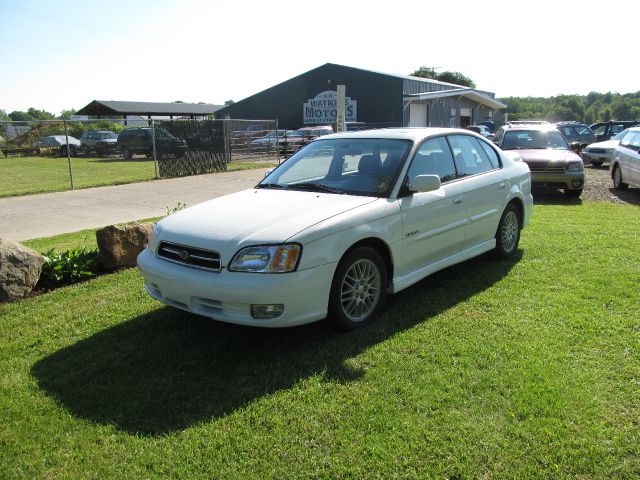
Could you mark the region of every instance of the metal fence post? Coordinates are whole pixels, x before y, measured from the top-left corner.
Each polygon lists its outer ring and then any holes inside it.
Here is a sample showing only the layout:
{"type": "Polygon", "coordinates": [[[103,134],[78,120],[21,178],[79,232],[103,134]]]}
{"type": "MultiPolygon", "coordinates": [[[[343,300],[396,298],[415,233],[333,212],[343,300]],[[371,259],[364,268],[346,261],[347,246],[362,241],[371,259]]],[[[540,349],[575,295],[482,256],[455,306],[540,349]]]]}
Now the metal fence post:
{"type": "Polygon", "coordinates": [[[156,152],[155,128],[155,121],[151,119],[152,141],[152,149],[154,166],[155,174],[155,178],[157,179],[159,178],[158,171],[158,166],[156,152]]]}
{"type": "Polygon", "coordinates": [[[70,179],[70,184],[71,190],[74,190],[74,185],[71,160],[70,152],[70,148],[68,136],[68,132],[67,123],[65,119],[63,119],[64,128],[65,134],[66,146],[66,150],[68,161],[68,167],[70,179]]]}
{"type": "Polygon", "coordinates": [[[231,152],[230,137],[229,139],[230,134],[229,121],[228,119],[224,119],[223,127],[224,137],[224,147],[225,151],[224,156],[225,162],[224,167],[224,171],[228,171],[228,164],[231,160],[231,152]]]}

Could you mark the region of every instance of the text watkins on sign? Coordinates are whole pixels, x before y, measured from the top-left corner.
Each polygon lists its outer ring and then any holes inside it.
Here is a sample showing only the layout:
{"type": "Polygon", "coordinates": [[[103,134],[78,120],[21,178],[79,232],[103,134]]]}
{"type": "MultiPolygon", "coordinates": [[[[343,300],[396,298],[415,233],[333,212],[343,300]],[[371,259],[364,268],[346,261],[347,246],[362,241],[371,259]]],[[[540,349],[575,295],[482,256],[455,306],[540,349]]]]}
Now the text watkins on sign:
{"type": "MultiPolygon", "coordinates": [[[[320,93],[313,98],[304,103],[303,108],[303,114],[304,124],[318,124],[335,123],[336,118],[337,93],[334,91],[325,91],[320,93]]],[[[353,100],[349,97],[345,97],[345,122],[353,122],[357,121],[357,101],[353,100]]]]}

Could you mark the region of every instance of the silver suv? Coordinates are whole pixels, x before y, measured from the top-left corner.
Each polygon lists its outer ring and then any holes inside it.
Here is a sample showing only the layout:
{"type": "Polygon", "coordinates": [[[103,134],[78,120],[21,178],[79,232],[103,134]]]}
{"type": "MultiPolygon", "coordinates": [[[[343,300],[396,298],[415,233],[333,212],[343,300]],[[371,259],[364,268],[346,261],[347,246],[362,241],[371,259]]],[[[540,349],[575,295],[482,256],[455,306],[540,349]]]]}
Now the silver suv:
{"type": "Polygon", "coordinates": [[[553,125],[535,124],[509,124],[500,128],[493,140],[503,151],[517,150],[523,161],[529,165],[533,187],[552,188],[562,189],[568,197],[579,197],[583,191],[584,183],[584,168],[582,159],[572,150],[564,137],[553,125]]]}

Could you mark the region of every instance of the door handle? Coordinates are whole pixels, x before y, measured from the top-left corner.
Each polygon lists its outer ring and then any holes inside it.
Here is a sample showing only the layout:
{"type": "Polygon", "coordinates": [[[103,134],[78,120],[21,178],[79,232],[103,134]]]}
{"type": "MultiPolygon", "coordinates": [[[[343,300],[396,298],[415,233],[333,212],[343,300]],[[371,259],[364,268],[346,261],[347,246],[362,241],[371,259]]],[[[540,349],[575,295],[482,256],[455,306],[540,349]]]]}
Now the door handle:
{"type": "Polygon", "coordinates": [[[506,184],[504,182],[500,184],[499,185],[499,190],[504,190],[506,188],[506,184]]]}
{"type": "Polygon", "coordinates": [[[454,197],[453,203],[457,205],[461,204],[463,201],[461,197],[456,197],[455,199],[454,197]]]}

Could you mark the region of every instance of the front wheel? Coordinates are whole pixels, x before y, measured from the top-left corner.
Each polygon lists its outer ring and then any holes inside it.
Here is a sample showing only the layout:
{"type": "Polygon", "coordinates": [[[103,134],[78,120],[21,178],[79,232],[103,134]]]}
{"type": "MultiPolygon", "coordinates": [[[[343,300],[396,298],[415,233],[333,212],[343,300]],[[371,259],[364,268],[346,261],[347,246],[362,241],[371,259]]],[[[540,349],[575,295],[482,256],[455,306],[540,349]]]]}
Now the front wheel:
{"type": "Polygon", "coordinates": [[[628,184],[624,182],[623,182],[621,169],[620,169],[619,165],[615,165],[612,176],[613,178],[613,185],[616,190],[625,190],[628,188],[628,184]]]}
{"type": "Polygon", "coordinates": [[[509,258],[516,252],[519,242],[522,225],[522,219],[518,208],[513,203],[509,203],[505,209],[500,220],[496,234],[496,246],[494,250],[495,255],[501,258],[509,258]]]}
{"type": "Polygon", "coordinates": [[[125,147],[124,146],[121,150],[123,158],[126,160],[131,160],[133,157],[132,153],[129,148],[125,147]]]}
{"type": "Polygon", "coordinates": [[[329,312],[331,321],[340,329],[346,331],[361,327],[375,318],[380,310],[386,297],[387,273],[384,261],[377,251],[368,247],[360,247],[348,253],[340,262],[333,279],[329,301],[329,312]]]}

